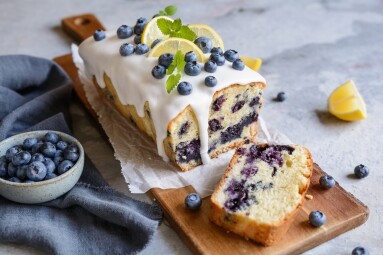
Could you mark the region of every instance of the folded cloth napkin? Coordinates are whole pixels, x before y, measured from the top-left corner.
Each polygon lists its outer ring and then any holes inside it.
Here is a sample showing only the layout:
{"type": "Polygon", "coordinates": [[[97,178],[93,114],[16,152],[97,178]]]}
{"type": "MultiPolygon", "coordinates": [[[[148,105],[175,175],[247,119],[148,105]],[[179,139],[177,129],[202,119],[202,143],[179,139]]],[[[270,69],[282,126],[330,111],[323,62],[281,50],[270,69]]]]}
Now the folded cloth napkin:
{"type": "MultiPolygon", "coordinates": [[[[150,205],[130,198],[114,190],[108,185],[88,158],[86,158],[83,174],[74,188],[64,195],[52,201],[36,205],[26,205],[12,202],[0,196],[0,240],[5,242],[22,243],[41,248],[53,254],[133,254],[143,249],[151,239],[162,217],[162,211],[156,204],[150,205]]],[[[68,121],[68,106],[71,91],[70,80],[58,65],[48,60],[29,56],[13,55],[15,56],[0,56],[0,140],[21,132],[44,129],[55,130],[70,133],[66,122],[65,115],[68,121]]]]}

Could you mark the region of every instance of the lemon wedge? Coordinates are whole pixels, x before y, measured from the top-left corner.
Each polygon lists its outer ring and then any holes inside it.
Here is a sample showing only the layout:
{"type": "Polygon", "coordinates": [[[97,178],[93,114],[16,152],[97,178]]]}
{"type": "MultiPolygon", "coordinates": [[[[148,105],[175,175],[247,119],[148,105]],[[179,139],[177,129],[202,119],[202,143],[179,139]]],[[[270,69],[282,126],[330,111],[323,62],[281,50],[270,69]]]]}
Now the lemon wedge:
{"type": "Polygon", "coordinates": [[[157,20],[160,19],[166,19],[172,21],[174,20],[166,16],[160,16],[150,20],[145,27],[141,36],[141,43],[148,45],[150,47],[155,40],[158,39],[159,39],[163,40],[169,38],[169,35],[164,35],[158,27],[157,24],[157,20]]]}
{"type": "Polygon", "coordinates": [[[262,59],[258,58],[253,58],[244,56],[240,56],[240,58],[244,63],[245,65],[255,71],[258,71],[262,64],[262,59]]]}
{"type": "Polygon", "coordinates": [[[353,81],[350,80],[345,83],[341,85],[332,92],[328,100],[328,108],[329,112],[338,118],[347,121],[355,121],[367,118],[367,112],[365,103],[353,81]]]}
{"type": "Polygon", "coordinates": [[[222,39],[218,33],[211,27],[205,24],[189,24],[188,26],[192,31],[196,33],[198,37],[202,37],[203,36],[211,39],[212,41],[213,47],[220,47],[224,52],[224,44],[222,39]]]}
{"type": "Polygon", "coordinates": [[[170,38],[160,42],[149,52],[148,57],[158,57],[163,54],[166,53],[170,53],[175,54],[179,50],[184,54],[185,54],[190,51],[192,51],[197,55],[198,61],[199,62],[205,62],[206,58],[204,54],[198,46],[192,42],[188,40],[180,38],[170,38]]]}

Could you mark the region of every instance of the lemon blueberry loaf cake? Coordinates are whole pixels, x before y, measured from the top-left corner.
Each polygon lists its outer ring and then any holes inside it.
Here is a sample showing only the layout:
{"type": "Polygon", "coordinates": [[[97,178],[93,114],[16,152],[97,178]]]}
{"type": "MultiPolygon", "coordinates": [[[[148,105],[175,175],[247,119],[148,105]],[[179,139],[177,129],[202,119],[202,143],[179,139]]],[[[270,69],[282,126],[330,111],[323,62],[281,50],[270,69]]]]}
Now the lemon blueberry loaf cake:
{"type": "Polygon", "coordinates": [[[308,189],[312,172],[312,161],[310,152],[304,147],[297,145],[284,145],[254,144],[250,143],[237,149],[225,173],[211,197],[211,209],[209,217],[211,221],[228,230],[267,246],[276,242],[285,234],[303,202],[304,194],[308,189]]]}
{"type": "Polygon", "coordinates": [[[168,17],[155,17],[148,22],[143,18],[138,19],[134,27],[123,25],[114,31],[96,31],[93,37],[86,39],[79,47],[79,53],[84,62],[86,75],[92,79],[99,93],[113,104],[121,114],[132,122],[143,132],[153,139],[157,146],[158,154],[165,160],[171,160],[184,172],[196,166],[207,163],[221,153],[241,145],[247,139],[252,139],[256,136],[258,114],[262,105],[262,92],[266,85],[264,78],[241,61],[237,52],[233,50],[224,51],[222,39],[212,28],[206,25],[183,25],[180,19],[173,20],[168,17]]]}

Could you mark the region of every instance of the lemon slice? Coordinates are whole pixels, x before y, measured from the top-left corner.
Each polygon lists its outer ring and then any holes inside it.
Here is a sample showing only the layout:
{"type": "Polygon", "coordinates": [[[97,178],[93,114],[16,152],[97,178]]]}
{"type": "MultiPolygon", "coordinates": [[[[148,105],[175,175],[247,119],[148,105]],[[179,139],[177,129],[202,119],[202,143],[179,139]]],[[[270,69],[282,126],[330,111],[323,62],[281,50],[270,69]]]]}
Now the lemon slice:
{"type": "Polygon", "coordinates": [[[190,51],[192,51],[197,55],[198,61],[199,62],[205,62],[206,58],[204,54],[197,45],[190,41],[185,39],[179,38],[170,38],[160,42],[149,52],[148,57],[158,57],[163,54],[166,53],[170,53],[175,54],[179,50],[184,54],[185,54],[190,51]]]}
{"type": "Polygon", "coordinates": [[[157,20],[160,19],[166,19],[172,21],[174,20],[166,16],[159,16],[161,17],[157,17],[150,20],[145,27],[141,36],[141,43],[148,45],[150,48],[152,44],[156,39],[160,39],[163,40],[169,38],[169,35],[164,35],[158,27],[157,24],[157,20]]]}
{"type": "Polygon", "coordinates": [[[332,92],[328,100],[328,108],[329,112],[340,119],[347,121],[355,121],[367,118],[367,112],[365,103],[353,81],[351,80],[341,85],[332,92]]]}
{"type": "Polygon", "coordinates": [[[218,33],[211,27],[205,24],[189,24],[188,26],[192,31],[196,33],[198,37],[202,37],[202,36],[210,38],[212,41],[213,47],[220,47],[224,52],[224,44],[222,39],[218,33]]]}
{"type": "Polygon", "coordinates": [[[258,71],[262,64],[262,59],[258,58],[253,58],[244,56],[240,56],[240,58],[244,63],[245,65],[255,71],[258,71]]]}

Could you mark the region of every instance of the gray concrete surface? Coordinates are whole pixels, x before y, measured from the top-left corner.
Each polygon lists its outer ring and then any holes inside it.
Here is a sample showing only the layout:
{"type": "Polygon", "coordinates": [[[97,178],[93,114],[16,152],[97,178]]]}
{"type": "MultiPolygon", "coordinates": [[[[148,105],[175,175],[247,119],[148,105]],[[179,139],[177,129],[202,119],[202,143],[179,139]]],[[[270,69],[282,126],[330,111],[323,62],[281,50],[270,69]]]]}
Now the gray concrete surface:
{"type": "MultiPolygon", "coordinates": [[[[309,251],[304,254],[350,254],[355,246],[362,245],[369,249],[370,254],[382,254],[383,246],[383,187],[382,154],[383,136],[383,92],[383,4],[382,0],[350,1],[318,1],[249,0],[201,1],[131,1],[125,0],[95,1],[65,0],[56,1],[42,0],[38,1],[26,0],[0,0],[0,54],[26,54],[49,58],[69,53],[72,40],[60,30],[60,18],[87,12],[95,13],[107,28],[112,28],[124,23],[132,25],[139,16],[149,17],[168,4],[175,3],[179,9],[177,15],[186,23],[207,23],[216,29],[224,39],[226,48],[237,49],[241,54],[260,57],[265,61],[260,71],[268,82],[262,116],[269,124],[285,133],[295,142],[307,146],[311,151],[315,160],[345,188],[370,207],[370,218],[365,224],[309,251]],[[327,97],[333,89],[348,79],[354,79],[366,102],[369,116],[366,120],[353,123],[342,122],[326,112],[327,97]],[[353,168],[362,162],[371,169],[370,176],[362,180],[352,179],[353,168]],[[279,91],[286,91],[288,98],[283,104],[272,101],[279,91]]],[[[71,108],[75,135],[79,137],[91,159],[115,188],[130,195],[120,173],[119,164],[114,159],[112,150],[78,102],[74,101],[71,108]]],[[[186,254],[190,253],[175,233],[165,222],[160,228],[155,238],[141,254],[186,254]]],[[[19,245],[0,243],[0,254],[44,254],[41,250],[19,245]]],[[[145,195],[131,195],[138,199],[150,201],[145,195]]]]}

